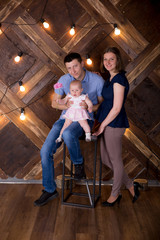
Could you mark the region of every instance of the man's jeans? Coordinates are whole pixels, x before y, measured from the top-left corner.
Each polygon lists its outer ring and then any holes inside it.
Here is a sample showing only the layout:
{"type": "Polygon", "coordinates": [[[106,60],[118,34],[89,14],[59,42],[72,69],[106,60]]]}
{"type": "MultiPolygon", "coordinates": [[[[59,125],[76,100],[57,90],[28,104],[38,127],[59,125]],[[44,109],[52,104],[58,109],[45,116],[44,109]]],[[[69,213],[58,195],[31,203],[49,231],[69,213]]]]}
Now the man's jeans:
{"type": "MultiPolygon", "coordinates": [[[[54,164],[53,155],[56,151],[58,147],[60,147],[61,143],[56,143],[55,141],[58,137],[63,126],[65,120],[63,119],[59,119],[59,120],[55,122],[46,139],[43,145],[40,153],[41,153],[42,172],[43,178],[43,185],[46,191],[49,192],[54,192],[56,188],[56,184],[54,178],[54,164]]],[[[75,164],[80,164],[83,162],[83,158],[80,150],[79,137],[83,135],[83,130],[78,122],[73,122],[70,126],[65,129],[62,135],[63,140],[66,144],[70,154],[70,158],[74,165],[75,164]]],[[[93,121],[88,121],[88,122],[91,128],[93,125],[93,121]]]]}

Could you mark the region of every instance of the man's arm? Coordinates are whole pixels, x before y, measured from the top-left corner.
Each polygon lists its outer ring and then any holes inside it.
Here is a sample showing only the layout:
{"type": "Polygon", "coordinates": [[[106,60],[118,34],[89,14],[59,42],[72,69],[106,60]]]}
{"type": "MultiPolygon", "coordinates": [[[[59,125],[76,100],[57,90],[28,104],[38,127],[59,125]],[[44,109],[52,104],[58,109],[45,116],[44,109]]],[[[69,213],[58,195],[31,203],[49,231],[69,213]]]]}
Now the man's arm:
{"type": "Polygon", "coordinates": [[[97,111],[100,105],[103,101],[104,100],[103,97],[98,96],[98,104],[97,104],[93,106],[93,110],[94,112],[97,111]]]}
{"type": "Polygon", "coordinates": [[[60,110],[64,110],[68,109],[67,105],[65,104],[60,104],[58,103],[58,99],[62,99],[62,96],[54,92],[52,100],[52,105],[51,103],[52,108],[59,109],[60,110]]]}

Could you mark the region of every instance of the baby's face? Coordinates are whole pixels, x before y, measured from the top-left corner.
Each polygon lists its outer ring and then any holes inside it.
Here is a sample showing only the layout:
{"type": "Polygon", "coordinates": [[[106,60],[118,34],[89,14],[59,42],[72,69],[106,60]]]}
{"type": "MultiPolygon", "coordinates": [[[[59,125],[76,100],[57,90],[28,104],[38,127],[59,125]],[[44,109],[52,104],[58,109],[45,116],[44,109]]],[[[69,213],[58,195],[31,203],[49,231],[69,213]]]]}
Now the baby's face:
{"type": "Polygon", "coordinates": [[[70,88],[70,92],[72,96],[79,97],[81,94],[83,89],[76,85],[71,85],[70,88]]]}

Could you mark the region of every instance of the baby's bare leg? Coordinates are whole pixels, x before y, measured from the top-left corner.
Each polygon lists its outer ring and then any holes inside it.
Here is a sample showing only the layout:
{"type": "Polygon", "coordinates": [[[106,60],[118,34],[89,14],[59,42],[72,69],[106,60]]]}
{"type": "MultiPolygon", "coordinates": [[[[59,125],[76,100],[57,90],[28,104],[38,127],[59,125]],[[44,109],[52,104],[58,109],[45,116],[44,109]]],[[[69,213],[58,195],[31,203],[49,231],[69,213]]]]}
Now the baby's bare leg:
{"type": "Polygon", "coordinates": [[[81,126],[85,132],[86,133],[91,132],[90,127],[87,121],[88,120],[80,120],[78,121],[81,126]]]}
{"type": "Polygon", "coordinates": [[[87,121],[88,120],[81,120],[79,121],[78,121],[81,126],[85,132],[85,140],[87,141],[91,141],[91,130],[89,125],[87,121]]]}
{"type": "Polygon", "coordinates": [[[56,140],[56,143],[61,142],[62,142],[62,134],[65,129],[72,123],[72,120],[68,119],[66,119],[62,128],[59,136],[56,140]]]}
{"type": "Polygon", "coordinates": [[[73,121],[69,119],[65,119],[65,122],[61,130],[60,134],[61,136],[63,132],[72,122],[73,121]]]}

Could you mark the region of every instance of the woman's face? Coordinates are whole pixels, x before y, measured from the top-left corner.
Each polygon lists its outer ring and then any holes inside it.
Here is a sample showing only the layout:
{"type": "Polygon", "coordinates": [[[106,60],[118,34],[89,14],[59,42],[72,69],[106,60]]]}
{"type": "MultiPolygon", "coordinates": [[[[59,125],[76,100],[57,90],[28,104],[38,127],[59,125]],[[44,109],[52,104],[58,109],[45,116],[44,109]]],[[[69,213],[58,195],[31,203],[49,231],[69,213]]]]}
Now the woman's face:
{"type": "Polygon", "coordinates": [[[116,71],[117,62],[117,58],[115,54],[111,52],[107,52],[109,53],[105,53],[103,59],[103,64],[107,71],[108,70],[110,72],[116,72],[117,70],[116,71]]]}

